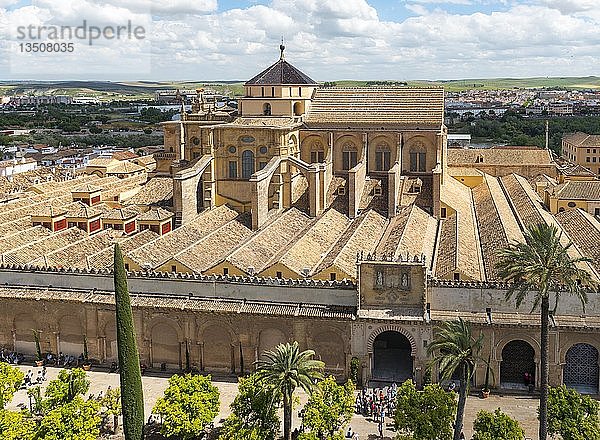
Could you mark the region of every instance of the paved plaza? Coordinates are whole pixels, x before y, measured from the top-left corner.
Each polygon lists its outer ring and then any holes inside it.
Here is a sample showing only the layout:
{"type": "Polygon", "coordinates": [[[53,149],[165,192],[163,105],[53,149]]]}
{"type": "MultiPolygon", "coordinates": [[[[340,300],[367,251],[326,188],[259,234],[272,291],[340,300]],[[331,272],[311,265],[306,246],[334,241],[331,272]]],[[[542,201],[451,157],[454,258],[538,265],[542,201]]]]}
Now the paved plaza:
{"type": "MultiPolygon", "coordinates": [[[[487,399],[480,399],[476,397],[469,397],[466,409],[464,433],[468,439],[472,433],[472,424],[477,412],[481,409],[492,411],[499,407],[506,413],[520,422],[525,430],[528,439],[537,440],[537,412],[538,400],[528,396],[502,396],[493,394],[487,399]]],[[[161,397],[167,385],[167,378],[154,376],[143,376],[143,386],[146,418],[150,414],[153,406],[159,397],[161,397]]],[[[234,379],[222,378],[217,378],[214,383],[220,389],[220,412],[215,424],[219,425],[221,421],[229,415],[229,406],[237,393],[237,384],[234,379]]],[[[109,386],[114,387],[119,386],[119,374],[100,371],[90,371],[87,375],[91,382],[90,393],[97,396],[100,391],[104,392],[109,386]]],[[[352,429],[359,434],[361,440],[374,440],[378,438],[377,424],[364,416],[355,415],[351,422],[352,429]]],[[[29,401],[25,390],[19,390],[8,408],[17,409],[18,405],[29,405],[29,401]]],[[[389,417],[383,439],[390,440],[394,438],[393,422],[389,417]]],[[[59,368],[48,368],[47,381],[42,385],[44,389],[50,380],[55,379],[59,373],[59,368]]],[[[24,373],[32,369],[35,378],[39,369],[35,367],[20,366],[24,373]]],[[[296,393],[300,398],[301,405],[306,402],[307,396],[301,391],[296,393]]],[[[298,410],[294,410],[294,427],[299,426],[300,422],[297,416],[298,410]]]]}

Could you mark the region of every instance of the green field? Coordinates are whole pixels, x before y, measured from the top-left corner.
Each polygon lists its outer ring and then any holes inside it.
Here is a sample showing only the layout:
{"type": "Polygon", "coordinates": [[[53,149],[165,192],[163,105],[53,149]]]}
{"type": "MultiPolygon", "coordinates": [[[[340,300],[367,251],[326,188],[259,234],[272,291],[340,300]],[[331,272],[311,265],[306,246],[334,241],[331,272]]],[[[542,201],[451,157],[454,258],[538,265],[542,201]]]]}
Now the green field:
{"type": "MultiPolygon", "coordinates": [[[[195,89],[199,88],[212,89],[223,94],[233,96],[240,96],[243,92],[243,82],[238,81],[208,82],[183,81],[167,82],[142,81],[134,82],[73,81],[51,82],[4,82],[0,82],[0,95],[45,94],[77,96],[82,95],[96,97],[104,101],[125,100],[147,100],[152,99],[156,90],[161,89],[195,89]]],[[[518,88],[551,88],[574,89],[600,89],[600,77],[594,76],[586,77],[552,77],[518,78],[464,79],[458,80],[423,81],[417,80],[405,82],[410,86],[441,86],[448,91],[460,91],[472,89],[481,90],[502,90],[518,88]]],[[[335,82],[337,86],[354,87],[367,85],[373,81],[340,80],[335,82]]]]}

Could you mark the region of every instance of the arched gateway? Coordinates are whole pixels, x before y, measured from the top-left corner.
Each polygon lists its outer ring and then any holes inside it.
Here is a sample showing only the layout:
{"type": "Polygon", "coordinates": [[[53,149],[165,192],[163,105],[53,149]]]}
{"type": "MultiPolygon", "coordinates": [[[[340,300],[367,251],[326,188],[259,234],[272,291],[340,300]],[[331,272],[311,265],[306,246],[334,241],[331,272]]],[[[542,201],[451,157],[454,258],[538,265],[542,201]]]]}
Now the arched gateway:
{"type": "Polygon", "coordinates": [[[594,346],[584,343],[579,343],[574,345],[567,351],[566,356],[563,375],[563,381],[566,386],[574,389],[581,393],[590,394],[598,394],[599,376],[599,355],[598,351],[594,346]]]}
{"type": "Polygon", "coordinates": [[[401,333],[396,331],[385,331],[376,336],[373,342],[373,366],[372,379],[375,381],[401,383],[413,377],[413,365],[412,348],[411,343],[407,337],[401,333]]]}

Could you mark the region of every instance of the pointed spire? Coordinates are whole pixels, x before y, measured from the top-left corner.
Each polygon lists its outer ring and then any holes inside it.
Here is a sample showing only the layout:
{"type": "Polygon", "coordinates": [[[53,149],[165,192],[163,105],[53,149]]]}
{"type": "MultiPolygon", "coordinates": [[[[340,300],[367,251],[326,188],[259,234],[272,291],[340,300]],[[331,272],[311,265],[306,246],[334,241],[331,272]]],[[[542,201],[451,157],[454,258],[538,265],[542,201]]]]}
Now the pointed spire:
{"type": "Polygon", "coordinates": [[[280,60],[284,60],[285,59],[284,54],[285,47],[284,43],[284,39],[282,35],[280,47],[280,60]]]}

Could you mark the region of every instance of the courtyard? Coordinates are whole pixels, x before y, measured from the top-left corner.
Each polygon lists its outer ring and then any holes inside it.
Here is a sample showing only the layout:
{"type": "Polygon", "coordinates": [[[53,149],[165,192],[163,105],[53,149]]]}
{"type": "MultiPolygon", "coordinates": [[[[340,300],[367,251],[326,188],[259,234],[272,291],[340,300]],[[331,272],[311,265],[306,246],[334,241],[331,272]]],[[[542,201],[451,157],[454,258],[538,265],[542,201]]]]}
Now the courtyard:
{"type": "MultiPolygon", "coordinates": [[[[500,395],[493,392],[488,399],[480,399],[474,396],[469,397],[466,408],[464,432],[467,438],[471,438],[473,421],[478,411],[482,409],[492,411],[499,407],[511,417],[519,421],[525,430],[528,439],[537,440],[537,416],[538,400],[529,396],[500,395]]],[[[214,377],[213,381],[220,391],[220,411],[214,426],[218,426],[229,414],[229,406],[237,394],[237,383],[233,377],[214,377]]],[[[147,375],[142,378],[143,384],[146,419],[148,418],[155,403],[162,395],[167,386],[168,377],[147,375]]],[[[109,386],[114,388],[119,386],[119,374],[102,371],[91,371],[86,374],[91,382],[89,394],[96,396],[101,392],[105,392],[109,386]]],[[[378,438],[378,430],[377,423],[360,415],[354,415],[350,425],[354,431],[358,433],[361,440],[373,440],[378,438]]],[[[21,406],[29,407],[29,401],[25,388],[17,392],[8,408],[14,410],[21,406]]],[[[393,420],[388,417],[383,439],[393,439],[395,434],[393,427],[393,420]]],[[[47,379],[42,385],[42,390],[52,380],[58,376],[59,368],[47,368],[47,379]]],[[[41,368],[25,366],[19,367],[25,373],[32,369],[34,379],[41,368]]],[[[299,407],[294,413],[293,427],[297,427],[301,424],[298,415],[299,407]]],[[[306,403],[307,397],[303,392],[297,391],[301,404],[306,403]]]]}

